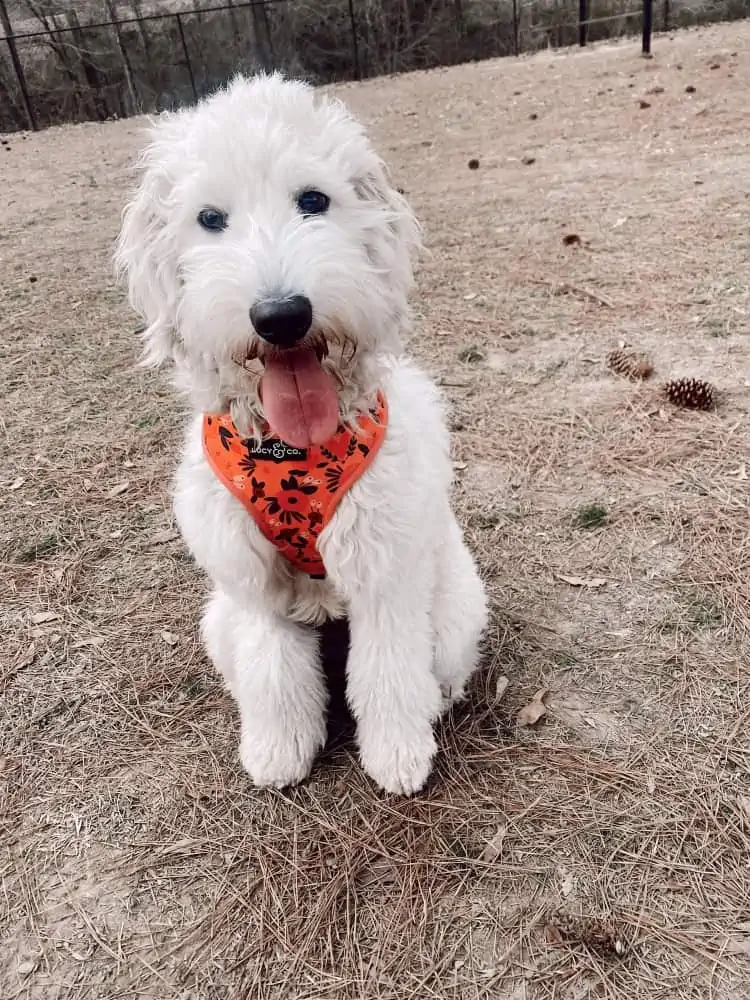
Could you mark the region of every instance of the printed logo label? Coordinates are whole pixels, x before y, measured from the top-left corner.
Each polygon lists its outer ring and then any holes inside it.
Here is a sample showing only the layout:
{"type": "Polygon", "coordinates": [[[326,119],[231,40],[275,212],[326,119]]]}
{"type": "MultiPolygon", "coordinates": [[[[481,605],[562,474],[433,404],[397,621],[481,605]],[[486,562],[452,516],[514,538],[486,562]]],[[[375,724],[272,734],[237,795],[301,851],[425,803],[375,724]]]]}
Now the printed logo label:
{"type": "Polygon", "coordinates": [[[279,463],[291,461],[296,462],[304,462],[307,457],[307,450],[293,447],[278,439],[270,438],[259,442],[249,439],[244,442],[250,458],[269,460],[279,463]]]}

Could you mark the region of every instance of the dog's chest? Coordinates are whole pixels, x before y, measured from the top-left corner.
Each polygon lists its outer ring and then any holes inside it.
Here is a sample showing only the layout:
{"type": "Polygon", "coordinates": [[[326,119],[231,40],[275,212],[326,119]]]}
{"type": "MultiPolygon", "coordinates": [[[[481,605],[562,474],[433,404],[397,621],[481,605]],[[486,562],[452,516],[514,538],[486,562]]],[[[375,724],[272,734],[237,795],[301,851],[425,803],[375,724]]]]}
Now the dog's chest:
{"type": "Polygon", "coordinates": [[[357,428],[343,428],[324,445],[312,446],[308,449],[295,448],[269,436],[259,441],[241,437],[228,414],[206,414],[203,419],[202,439],[205,456],[216,477],[243,505],[265,537],[296,571],[316,580],[325,579],[326,568],[318,547],[318,539],[333,517],[341,499],[369,467],[384,440],[387,424],[387,406],[381,394],[376,409],[360,416],[357,428]]]}

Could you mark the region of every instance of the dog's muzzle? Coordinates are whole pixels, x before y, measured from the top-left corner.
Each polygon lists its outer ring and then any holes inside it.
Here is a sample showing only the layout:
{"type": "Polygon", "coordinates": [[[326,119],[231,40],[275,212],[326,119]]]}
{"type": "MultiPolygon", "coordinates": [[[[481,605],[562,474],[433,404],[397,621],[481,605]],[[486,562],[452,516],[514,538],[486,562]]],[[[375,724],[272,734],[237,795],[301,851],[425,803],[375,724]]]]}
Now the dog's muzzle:
{"type": "Polygon", "coordinates": [[[310,330],[313,319],[313,311],[311,301],[304,295],[293,295],[282,298],[266,299],[255,303],[250,309],[250,318],[254,328],[259,336],[268,343],[279,348],[287,348],[298,344],[310,330]]]}

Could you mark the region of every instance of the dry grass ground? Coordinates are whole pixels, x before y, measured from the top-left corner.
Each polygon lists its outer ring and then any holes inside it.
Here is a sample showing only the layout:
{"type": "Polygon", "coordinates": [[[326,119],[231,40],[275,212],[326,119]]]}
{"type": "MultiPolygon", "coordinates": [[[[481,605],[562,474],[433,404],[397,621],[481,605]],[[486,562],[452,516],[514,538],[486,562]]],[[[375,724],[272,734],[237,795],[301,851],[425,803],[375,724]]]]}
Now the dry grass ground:
{"type": "Polygon", "coordinates": [[[136,370],[135,321],[110,280],[108,260],[141,124],[70,127],[10,140],[0,151],[3,201],[2,260],[2,629],[0,992],[3,998],[258,1000],[692,998],[726,1000],[750,996],[750,688],[748,503],[750,499],[749,148],[747,144],[750,24],[734,24],[657,40],[655,59],[643,61],[633,43],[452,69],[342,88],[345,97],[366,119],[425,224],[430,251],[421,265],[414,353],[442,380],[453,407],[458,506],[491,591],[494,610],[484,669],[468,702],[443,729],[439,765],[426,793],[410,801],[381,796],[362,778],[347,731],[339,732],[308,783],[284,795],[252,790],[236,762],[237,719],[197,642],[196,621],[205,584],[172,531],[168,487],[182,418],[164,379],[136,370]],[[681,374],[709,377],[722,390],[713,413],[676,411],[659,398],[658,379],[681,374]],[[658,372],[650,383],[633,383],[606,370],[605,354],[623,339],[650,353],[658,372]],[[517,725],[517,711],[541,688],[548,689],[546,718],[530,729],[517,725]]]}

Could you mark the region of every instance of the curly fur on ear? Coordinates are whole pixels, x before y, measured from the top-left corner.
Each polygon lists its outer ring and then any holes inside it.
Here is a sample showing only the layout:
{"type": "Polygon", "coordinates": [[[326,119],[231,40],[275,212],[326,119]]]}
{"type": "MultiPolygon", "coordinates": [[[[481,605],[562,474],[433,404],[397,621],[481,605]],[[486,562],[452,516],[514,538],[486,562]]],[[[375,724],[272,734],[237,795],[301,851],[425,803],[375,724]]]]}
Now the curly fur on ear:
{"type": "Polygon", "coordinates": [[[355,178],[353,182],[359,198],[381,209],[386,218],[386,231],[392,238],[375,240],[367,247],[374,263],[383,266],[399,278],[402,285],[403,294],[407,296],[413,283],[412,256],[421,246],[421,229],[407,201],[391,184],[386,167],[381,161],[363,177],[355,178]]]}
{"type": "Polygon", "coordinates": [[[144,347],[143,360],[144,365],[159,366],[179,354],[179,343],[174,324],[179,286],[178,268],[169,231],[170,212],[173,192],[173,181],[168,166],[170,156],[174,156],[171,123],[178,115],[167,115],[150,125],[151,141],[141,155],[137,164],[140,180],[132,200],[125,206],[114,258],[117,275],[127,283],[130,305],[145,319],[146,327],[142,335],[144,347]]]}

